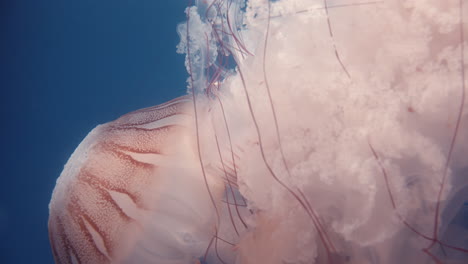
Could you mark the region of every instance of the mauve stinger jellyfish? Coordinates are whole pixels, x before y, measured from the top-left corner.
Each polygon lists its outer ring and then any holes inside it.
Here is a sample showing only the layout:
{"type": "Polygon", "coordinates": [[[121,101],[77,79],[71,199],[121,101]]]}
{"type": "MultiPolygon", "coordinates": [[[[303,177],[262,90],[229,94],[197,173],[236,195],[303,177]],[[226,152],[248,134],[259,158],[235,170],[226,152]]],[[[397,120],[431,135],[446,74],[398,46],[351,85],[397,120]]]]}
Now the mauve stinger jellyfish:
{"type": "Polygon", "coordinates": [[[468,262],[468,107],[466,102],[468,67],[468,2],[464,0],[384,0],[380,1],[342,0],[204,0],[186,8],[187,21],[177,27],[181,40],[176,51],[186,55],[185,65],[189,74],[187,94],[164,104],[135,111],[92,130],[71,156],[58,180],[50,202],[49,235],[56,263],[225,263],[250,264],[265,263],[370,264],[421,263],[448,264],[468,262]]]}

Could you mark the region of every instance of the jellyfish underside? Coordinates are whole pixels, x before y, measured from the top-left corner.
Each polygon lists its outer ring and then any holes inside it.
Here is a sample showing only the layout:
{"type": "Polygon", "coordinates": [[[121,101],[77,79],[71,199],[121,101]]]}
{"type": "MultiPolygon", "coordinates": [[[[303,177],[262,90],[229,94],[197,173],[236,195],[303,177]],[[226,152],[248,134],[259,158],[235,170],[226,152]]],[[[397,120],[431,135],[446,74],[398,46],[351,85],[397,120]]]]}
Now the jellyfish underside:
{"type": "Polygon", "coordinates": [[[186,54],[189,94],[161,105],[136,111],[92,130],[71,156],[57,182],[50,205],[49,233],[56,263],[414,263],[465,263],[468,259],[468,160],[468,112],[465,102],[468,48],[466,20],[467,4],[460,0],[355,2],[333,1],[248,1],[216,1],[201,1],[186,10],[188,21],[177,28],[182,38],[177,50],[186,54]],[[231,69],[228,60],[236,61],[231,69]]]}

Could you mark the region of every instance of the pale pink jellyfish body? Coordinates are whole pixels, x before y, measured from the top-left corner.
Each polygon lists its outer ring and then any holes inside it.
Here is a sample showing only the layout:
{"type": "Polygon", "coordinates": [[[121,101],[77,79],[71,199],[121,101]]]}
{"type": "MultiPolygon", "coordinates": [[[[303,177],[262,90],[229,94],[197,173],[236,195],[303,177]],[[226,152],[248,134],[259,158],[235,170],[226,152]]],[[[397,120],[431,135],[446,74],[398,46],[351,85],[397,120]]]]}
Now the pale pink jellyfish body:
{"type": "Polygon", "coordinates": [[[206,245],[189,239],[194,232],[209,238],[213,223],[209,216],[211,211],[209,200],[204,184],[194,177],[193,169],[197,164],[194,159],[195,155],[190,126],[190,109],[191,101],[182,97],[162,105],[130,113],[110,123],[99,126],[92,131],[74,152],[57,183],[50,206],[49,233],[55,259],[57,263],[156,263],[155,260],[163,260],[182,259],[187,262],[187,252],[206,245]]]}
{"type": "Polygon", "coordinates": [[[225,1],[201,1],[186,10],[188,21],[177,28],[182,39],[177,51],[186,54],[189,94],[162,105],[137,111],[93,129],[74,152],[57,182],[50,206],[49,231],[55,260],[59,263],[271,263],[466,263],[468,259],[468,228],[465,203],[468,199],[468,107],[465,102],[468,53],[466,17],[468,6],[465,0],[390,0],[367,2],[335,0],[225,1]]]}

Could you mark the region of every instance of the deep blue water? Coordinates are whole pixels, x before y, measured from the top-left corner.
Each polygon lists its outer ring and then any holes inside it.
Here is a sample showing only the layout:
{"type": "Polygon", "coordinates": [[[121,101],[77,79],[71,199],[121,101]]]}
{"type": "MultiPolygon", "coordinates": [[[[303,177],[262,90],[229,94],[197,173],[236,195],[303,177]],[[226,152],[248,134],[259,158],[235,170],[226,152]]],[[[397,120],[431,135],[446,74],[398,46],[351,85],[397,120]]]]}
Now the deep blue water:
{"type": "Polygon", "coordinates": [[[184,57],[175,52],[178,41],[176,26],[185,19],[184,9],[187,4],[186,0],[140,0],[136,1],[122,0],[6,0],[0,1],[1,55],[0,59],[1,115],[2,120],[0,129],[2,144],[0,198],[0,263],[53,263],[47,232],[48,204],[55,182],[70,154],[91,129],[97,125],[112,120],[129,111],[158,104],[185,93],[187,76],[184,66],[184,57]]]}

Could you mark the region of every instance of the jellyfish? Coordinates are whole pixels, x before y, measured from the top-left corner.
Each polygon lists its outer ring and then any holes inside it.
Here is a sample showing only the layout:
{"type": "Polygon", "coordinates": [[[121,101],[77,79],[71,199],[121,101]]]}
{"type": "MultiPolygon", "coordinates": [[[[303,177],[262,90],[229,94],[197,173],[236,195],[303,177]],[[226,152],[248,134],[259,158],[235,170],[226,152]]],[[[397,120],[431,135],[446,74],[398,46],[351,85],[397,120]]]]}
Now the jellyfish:
{"type": "Polygon", "coordinates": [[[465,101],[467,90],[468,32],[467,25],[468,3],[463,0],[388,0],[376,1],[312,0],[204,0],[186,8],[187,21],[177,27],[181,40],[176,50],[186,56],[188,90],[186,95],[160,105],[135,111],[93,129],[72,154],[57,182],[50,204],[49,236],[56,263],[315,263],[319,264],[366,263],[465,263],[468,259],[468,111],[465,101]]]}

